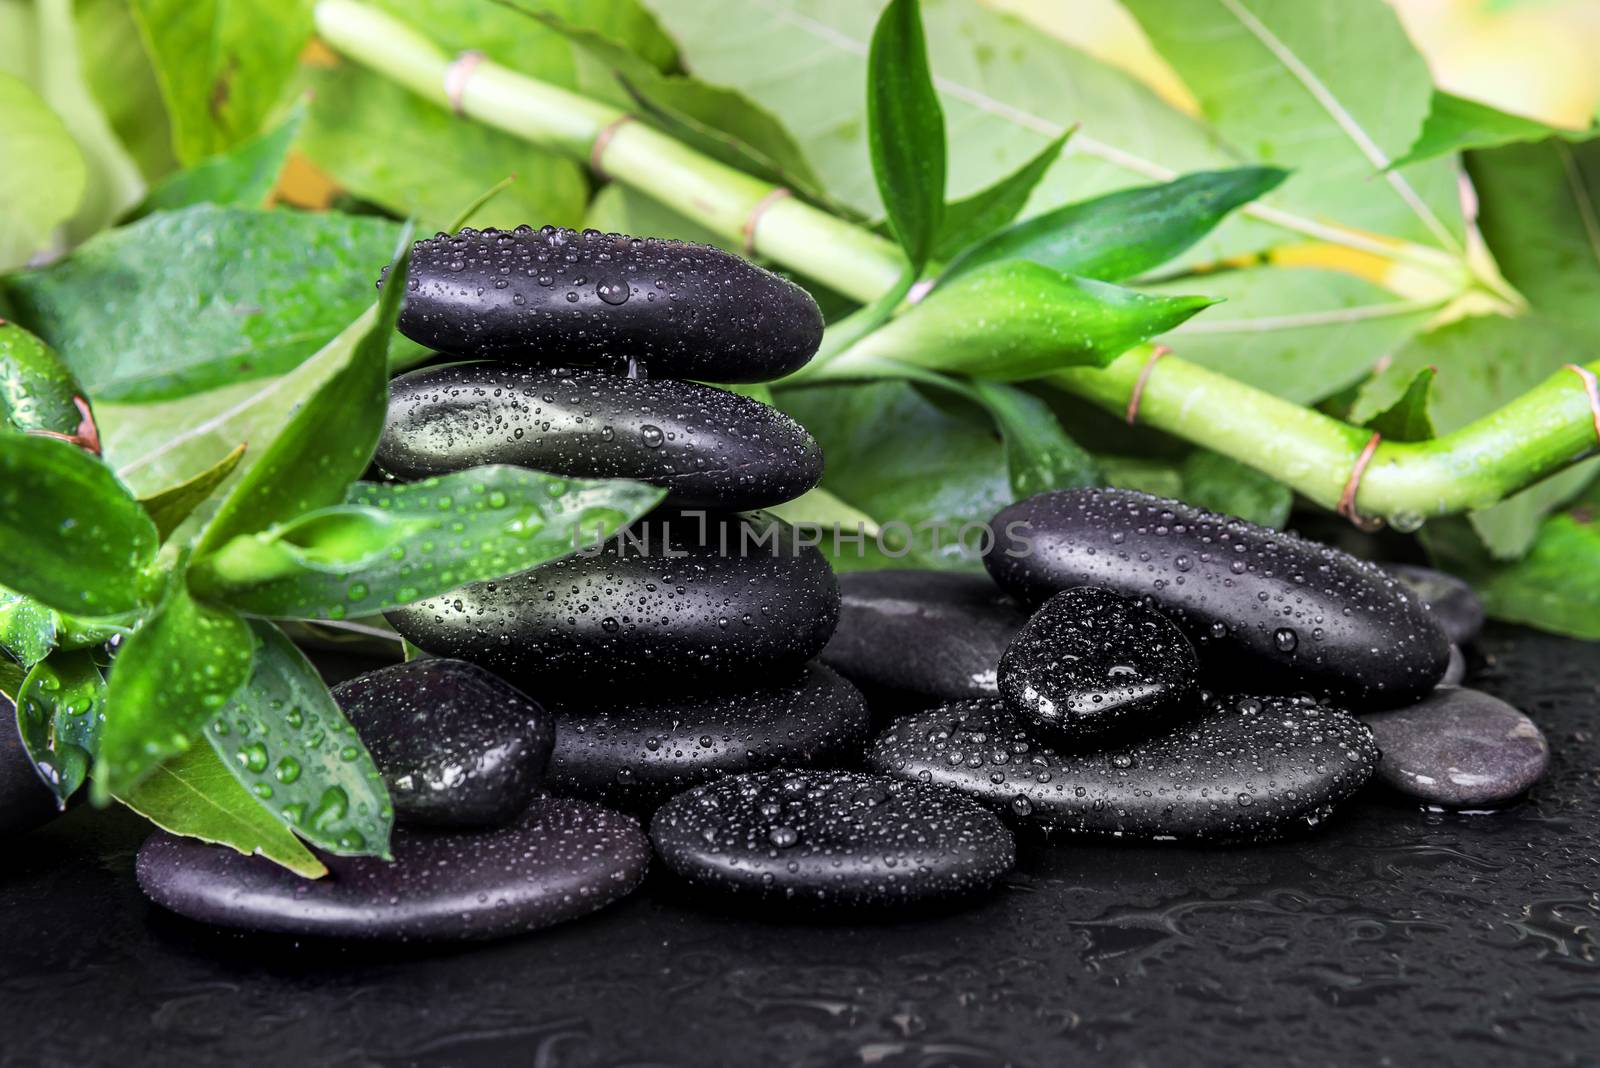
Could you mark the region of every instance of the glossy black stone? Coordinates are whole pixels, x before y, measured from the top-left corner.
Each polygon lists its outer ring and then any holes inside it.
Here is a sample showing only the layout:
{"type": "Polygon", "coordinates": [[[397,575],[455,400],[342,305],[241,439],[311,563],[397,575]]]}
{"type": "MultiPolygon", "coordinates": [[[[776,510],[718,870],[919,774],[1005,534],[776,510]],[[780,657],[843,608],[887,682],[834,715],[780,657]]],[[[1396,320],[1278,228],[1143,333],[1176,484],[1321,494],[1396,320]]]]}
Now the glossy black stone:
{"type": "Polygon", "coordinates": [[[751,688],[694,697],[603,700],[594,696],[579,696],[551,703],[557,718],[555,750],[550,769],[550,786],[555,792],[597,798],[626,809],[649,806],[683,790],[726,774],[786,767],[825,767],[858,762],[870,736],[867,706],[859,690],[831,670],[813,662],[793,678],[765,682],[751,688]]]}
{"type": "Polygon", "coordinates": [[[880,909],[959,898],[989,888],[1015,865],[1015,843],[1002,823],[982,807],[952,791],[849,771],[772,771],[726,777],[678,795],[658,810],[649,829],[661,862],[696,889],[760,900],[769,906],[808,909],[880,909]]]}
{"type": "Polygon", "coordinates": [[[951,787],[987,804],[1016,823],[1066,833],[1151,839],[1265,841],[1315,827],[1372,775],[1379,755],[1370,731],[1352,716],[1299,699],[1274,696],[1232,699],[1191,722],[1144,741],[1090,753],[1066,754],[1039,745],[998,700],[974,699],[902,718],[875,741],[867,756],[870,768],[903,779],[951,787]]]}
{"type": "Polygon", "coordinates": [[[767,404],[714,387],[668,379],[632,379],[594,370],[545,370],[482,362],[423,368],[391,381],[387,423],[375,459],[386,472],[403,479],[415,479],[487,464],[512,464],[575,478],[628,478],[667,488],[667,503],[685,508],[744,510],[774,505],[800,496],[820,480],[824,466],[820,447],[802,425],[767,404]]]}
{"type": "Polygon", "coordinates": [[[997,669],[1002,654],[1028,615],[985,575],[910,569],[848,572],[839,576],[841,603],[839,623],[820,659],[861,686],[930,698],[937,701],[998,694],[997,669]]]}
{"type": "Polygon", "coordinates": [[[22,834],[44,824],[60,813],[53,794],[41,779],[21,739],[14,702],[0,693],[0,838],[22,834]]]}
{"type": "Polygon", "coordinates": [[[201,923],[281,934],[364,940],[472,941],[506,937],[561,923],[600,909],[632,892],[642,881],[651,850],[636,820],[585,802],[540,797],[511,826],[474,832],[396,828],[392,840],[393,862],[370,858],[324,857],[330,875],[308,881],[262,858],[158,831],[139,851],[135,870],[142,890],[157,904],[201,923]]]}
{"type": "Polygon", "coordinates": [[[1134,491],[1089,489],[1055,491],[1028,498],[1002,511],[993,522],[997,540],[984,562],[999,584],[1021,600],[1036,605],[1064,588],[1093,584],[1152,604],[1184,629],[1217,689],[1285,693],[1310,692],[1358,708],[1393,707],[1415,702],[1439,681],[1448,666],[1448,638],[1416,595],[1383,570],[1340,551],[1289,534],[1134,491]]]}
{"type": "Polygon", "coordinates": [[[818,348],[824,323],[814,299],[801,287],[718,248],[676,241],[560,229],[519,227],[513,231],[466,229],[415,243],[399,331],[422,344],[446,352],[554,366],[578,364],[625,368],[631,359],[650,376],[728,382],[754,382],[782,377],[804,365],[818,348]]]}
{"type": "Polygon", "coordinates": [[[999,689],[1006,707],[1022,722],[1066,749],[1093,749],[1111,738],[1155,735],[1193,715],[1199,666],[1192,646],[1173,622],[1153,609],[1104,589],[1081,587],[1054,595],[1028,621],[999,662],[999,689]]]}
{"type": "Polygon", "coordinates": [[[522,813],[540,786],[555,738],[554,716],[509,683],[478,666],[458,660],[427,658],[379,669],[338,685],[331,691],[384,775],[398,820],[416,824],[465,827],[502,825],[522,813]]]}
{"type": "Polygon", "coordinates": [[[591,684],[653,692],[692,692],[797,668],[820,652],[831,634],[838,615],[838,586],[827,561],[815,547],[799,544],[794,528],[767,516],[657,514],[630,528],[637,542],[612,540],[592,555],[577,555],[493,582],[475,584],[386,614],[397,631],[430,653],[472,661],[513,679],[541,700],[591,684]]]}
{"type": "Polygon", "coordinates": [[[1499,805],[1518,797],[1541,779],[1549,766],[1550,748],[1542,731],[1531,719],[1505,701],[1473,689],[1441,686],[1416,705],[1363,716],[1383,753],[1376,772],[1381,781],[1406,794],[1433,804],[1457,808],[1499,805]]]}
{"type": "Polygon", "coordinates": [[[1485,620],[1485,610],[1481,599],[1464,580],[1444,572],[1422,566],[1405,564],[1388,564],[1383,568],[1417,594],[1427,606],[1453,643],[1460,645],[1470,645],[1481,631],[1485,620]]]}

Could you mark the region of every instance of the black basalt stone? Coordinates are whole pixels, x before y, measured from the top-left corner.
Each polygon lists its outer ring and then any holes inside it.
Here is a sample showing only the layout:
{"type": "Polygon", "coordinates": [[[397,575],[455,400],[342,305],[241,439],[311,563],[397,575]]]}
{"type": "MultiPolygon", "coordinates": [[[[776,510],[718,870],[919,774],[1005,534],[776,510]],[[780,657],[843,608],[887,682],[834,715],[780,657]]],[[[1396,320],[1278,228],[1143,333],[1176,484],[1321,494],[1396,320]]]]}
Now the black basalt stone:
{"type": "Polygon", "coordinates": [[[1383,568],[1419,595],[1454,644],[1469,645],[1476,639],[1484,624],[1485,612],[1481,599],[1465,581],[1447,573],[1416,565],[1388,564],[1383,568]]]}
{"type": "Polygon", "coordinates": [[[1094,748],[1109,738],[1156,734],[1193,715],[1198,666],[1192,646],[1173,622],[1154,610],[1104,589],[1083,586],[1054,595],[1030,618],[999,662],[999,689],[1005,705],[1022,723],[1039,731],[1061,747],[1074,750],[1094,748]]]}
{"type": "Polygon", "coordinates": [[[512,231],[466,229],[415,243],[399,330],[408,337],[440,351],[555,366],[578,364],[622,368],[634,359],[650,376],[750,383],[782,377],[804,365],[818,348],[824,323],[816,303],[803,288],[718,248],[684,242],[553,228],[519,227],[512,231]]]}
{"type": "Polygon", "coordinates": [[[364,857],[324,857],[329,875],[309,881],[263,858],[160,832],[151,837],[138,852],[135,875],[147,896],[165,908],[201,923],[272,933],[363,940],[471,941],[506,937],[557,924],[593,912],[627,895],[642,882],[651,850],[636,820],[581,801],[540,797],[512,825],[473,833],[397,828],[392,839],[393,862],[364,857]]]}
{"type": "Polygon", "coordinates": [[[420,369],[392,380],[386,426],[377,451],[377,462],[387,472],[404,480],[444,474],[484,464],[514,464],[568,477],[637,479],[668,489],[667,503],[681,507],[741,510],[770,506],[800,496],[819,481],[824,470],[821,449],[805,428],[772,406],[714,387],[668,379],[632,379],[593,370],[529,369],[497,363],[467,363],[420,369]]]}
{"type": "Polygon", "coordinates": [[[1468,688],[1440,687],[1414,706],[1363,716],[1383,753],[1377,772],[1379,779],[1397,790],[1430,803],[1450,807],[1470,807],[1502,804],[1521,795],[1544,776],[1550,761],[1550,748],[1540,728],[1520,711],[1496,697],[1468,688]]]}
{"type": "Polygon", "coordinates": [[[1300,699],[1274,696],[1230,699],[1193,721],[1146,741],[1090,753],[1064,754],[1039,745],[997,699],[975,699],[902,718],[876,740],[868,755],[868,767],[902,779],[950,787],[985,803],[1019,825],[1075,834],[1153,839],[1256,841],[1278,838],[1315,826],[1371,776],[1379,756],[1370,731],[1352,716],[1300,699]]]}
{"type": "Polygon", "coordinates": [[[985,575],[910,569],[849,572],[839,576],[841,603],[839,623],[821,657],[823,662],[862,686],[917,695],[939,701],[998,694],[997,667],[1006,648],[1028,616],[985,575]]]}
{"type": "Polygon", "coordinates": [[[772,771],[726,777],[678,795],[658,810],[651,824],[651,838],[664,864],[696,889],[756,899],[768,906],[829,910],[880,909],[959,898],[989,888],[1015,866],[1015,844],[1009,832],[989,811],[956,793],[930,786],[848,771],[772,771]]]}
{"type": "Polygon", "coordinates": [[[40,777],[23,743],[19,730],[15,706],[9,698],[0,693],[0,838],[23,834],[53,819],[60,812],[53,794],[40,777]]]}
{"type": "Polygon", "coordinates": [[[580,554],[493,582],[479,583],[386,614],[397,631],[429,653],[472,661],[510,678],[541,699],[600,682],[616,691],[693,692],[794,669],[816,656],[831,635],[838,613],[838,585],[826,560],[815,547],[801,544],[793,528],[767,515],[656,514],[630,528],[632,540],[612,539],[592,555],[580,554]]]}
{"type": "Polygon", "coordinates": [[[1289,534],[1134,491],[1091,489],[1047,492],[1016,503],[997,515],[993,528],[1022,536],[997,538],[984,563],[999,584],[1021,600],[1037,605],[1063,589],[1092,584],[1154,605],[1184,630],[1218,689],[1284,693],[1308,692],[1362,708],[1399,706],[1415,701],[1436,685],[1448,666],[1449,639],[1416,595],[1383,570],[1340,551],[1289,534]]]}
{"type": "Polygon", "coordinates": [[[761,683],[753,688],[678,699],[653,697],[608,700],[582,695],[550,705],[557,718],[555,750],[550,769],[550,787],[557,792],[599,798],[623,808],[647,807],[690,787],[727,774],[783,767],[829,766],[858,762],[869,737],[869,716],[864,699],[854,686],[824,666],[812,663],[793,678],[761,683]]]}
{"type": "Polygon", "coordinates": [[[459,660],[428,658],[381,668],[337,685],[331,692],[382,771],[399,821],[417,824],[464,827],[501,825],[521,814],[538,789],[555,740],[554,717],[518,689],[484,669],[459,660]]]}

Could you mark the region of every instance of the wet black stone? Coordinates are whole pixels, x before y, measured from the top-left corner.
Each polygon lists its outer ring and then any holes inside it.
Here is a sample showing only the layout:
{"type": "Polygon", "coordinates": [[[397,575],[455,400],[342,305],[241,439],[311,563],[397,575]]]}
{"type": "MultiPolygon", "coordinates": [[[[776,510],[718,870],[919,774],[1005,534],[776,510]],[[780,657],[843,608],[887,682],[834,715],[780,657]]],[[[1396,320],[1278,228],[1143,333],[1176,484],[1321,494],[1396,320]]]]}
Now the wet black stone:
{"type": "Polygon", "coordinates": [[[475,584],[386,614],[397,631],[430,653],[473,661],[511,679],[542,700],[592,684],[653,692],[693,692],[796,668],[816,656],[831,635],[838,613],[838,585],[826,560],[815,547],[800,545],[793,528],[768,516],[656,514],[631,528],[639,543],[611,541],[593,555],[577,555],[493,582],[475,584]]]}
{"type": "Polygon", "coordinates": [[[1001,656],[1028,616],[985,575],[910,569],[849,572],[839,576],[841,607],[838,626],[821,656],[822,661],[861,686],[941,700],[998,695],[997,668],[1001,656]]]}
{"type": "Polygon", "coordinates": [[[825,909],[879,909],[958,898],[989,888],[1015,866],[1013,837],[990,812],[956,793],[921,784],[847,771],[772,771],[726,777],[678,795],[657,811],[649,831],[662,863],[696,889],[758,899],[771,906],[825,909]]]}
{"type": "Polygon", "coordinates": [[[1549,746],[1539,727],[1518,709],[1495,697],[1469,688],[1441,687],[1412,707],[1365,715],[1362,720],[1370,727],[1383,754],[1376,771],[1380,780],[1405,794],[1438,805],[1461,808],[1498,805],[1520,796],[1544,776],[1550,760],[1549,746]]]}
{"type": "Polygon", "coordinates": [[[1371,776],[1379,756],[1370,731],[1352,716],[1300,699],[1275,696],[1231,699],[1191,722],[1145,741],[1089,753],[1065,754],[1040,746],[997,699],[973,699],[902,718],[876,740],[867,757],[870,768],[903,779],[951,787],[987,804],[1017,824],[1058,832],[1136,838],[1241,841],[1270,840],[1314,827],[1371,776]]]}
{"type": "Polygon", "coordinates": [[[804,427],[773,407],[715,387],[667,379],[631,379],[599,371],[521,368],[499,363],[470,363],[424,368],[391,381],[387,423],[377,451],[377,463],[389,473],[405,480],[444,474],[483,464],[514,464],[568,477],[637,479],[668,489],[667,503],[681,507],[741,510],[770,506],[798,497],[819,482],[824,467],[821,449],[804,427]]]}
{"type": "Polygon", "coordinates": [[[1453,643],[1460,645],[1470,645],[1480,633],[1485,620],[1485,611],[1482,601],[1469,584],[1455,576],[1426,567],[1404,564],[1388,564],[1383,568],[1420,597],[1453,643]]]}
{"type": "Polygon", "coordinates": [[[198,922],[261,932],[365,940],[461,941],[495,939],[547,927],[593,912],[627,895],[641,883],[651,851],[637,821],[586,802],[540,797],[509,827],[473,832],[396,828],[392,840],[393,863],[373,858],[324,857],[331,874],[308,881],[264,859],[159,831],[139,851],[135,870],[141,887],[155,903],[198,922]]]}
{"type": "Polygon", "coordinates": [[[1151,608],[1103,589],[1082,586],[1053,596],[1030,618],[999,662],[999,689],[1005,705],[1024,725],[1037,730],[1058,746],[1074,750],[1095,748],[1111,738],[1154,735],[1194,715],[1198,666],[1193,648],[1173,622],[1151,608]]]}
{"type": "Polygon", "coordinates": [[[1448,638],[1416,595],[1382,569],[1335,549],[1253,524],[1131,490],[1060,490],[1034,496],[1003,510],[992,523],[999,536],[984,562],[998,583],[1021,600],[1036,605],[1063,589],[1093,584],[1151,604],[1174,619],[1194,644],[1203,667],[1221,690],[1286,693],[1310,692],[1356,708],[1395,707],[1416,701],[1440,680],[1448,664],[1448,638]]]}
{"type": "Polygon", "coordinates": [[[833,671],[813,662],[791,679],[763,683],[753,688],[696,697],[613,699],[579,696],[550,705],[557,718],[555,750],[550,769],[550,786],[556,792],[598,798],[624,808],[647,807],[683,790],[726,774],[784,767],[834,766],[843,763],[858,763],[870,735],[868,710],[860,691],[833,671]]]}
{"type": "Polygon", "coordinates": [[[22,834],[44,824],[60,813],[53,794],[40,777],[22,742],[14,702],[0,693],[0,838],[22,834]]]}
{"type": "Polygon", "coordinates": [[[382,771],[399,821],[420,824],[464,827],[501,825],[521,814],[538,789],[555,740],[554,717],[521,691],[484,669],[459,660],[428,658],[382,668],[337,685],[331,692],[382,771]]]}
{"type": "Polygon", "coordinates": [[[675,241],[559,229],[520,227],[513,231],[463,229],[458,235],[441,235],[415,243],[399,330],[409,338],[441,351],[553,366],[598,365],[621,369],[632,358],[651,376],[749,383],[782,377],[804,365],[818,348],[824,323],[814,299],[799,286],[718,248],[675,241]]]}

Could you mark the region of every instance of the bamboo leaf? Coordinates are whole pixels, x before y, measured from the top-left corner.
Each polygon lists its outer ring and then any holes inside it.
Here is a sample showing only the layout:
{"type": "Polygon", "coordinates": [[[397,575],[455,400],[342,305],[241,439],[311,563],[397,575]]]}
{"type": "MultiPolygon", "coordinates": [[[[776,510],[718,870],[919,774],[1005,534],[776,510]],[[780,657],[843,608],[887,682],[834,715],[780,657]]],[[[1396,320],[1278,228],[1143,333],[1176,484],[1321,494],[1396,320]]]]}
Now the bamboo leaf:
{"type": "Polygon", "coordinates": [[[935,258],[948,259],[975,242],[1011,223],[1023,209],[1040,182],[1059,157],[1071,131],[1053,139],[1038,153],[1017,169],[979,192],[946,205],[934,254],[935,258]]]}
{"type": "Polygon", "coordinates": [[[1388,440],[1407,442],[1424,441],[1435,437],[1435,432],[1429,412],[1433,383],[1437,373],[1437,368],[1427,367],[1418,372],[1399,399],[1393,404],[1366,421],[1366,426],[1381,434],[1388,440]]]}
{"type": "Polygon", "coordinates": [[[188,479],[156,494],[140,499],[140,503],[155,524],[160,538],[164,542],[216,489],[235,469],[247,449],[246,444],[241,444],[219,461],[188,479]]]}
{"type": "Polygon", "coordinates": [[[72,372],[49,345],[17,324],[0,320],[0,425],[26,431],[44,430],[63,435],[77,434],[86,415],[79,406],[85,394],[72,372]]]}
{"type": "Polygon", "coordinates": [[[871,40],[867,76],[867,119],[873,171],[891,231],[904,249],[914,271],[931,258],[943,223],[946,176],[945,120],[929,71],[919,0],[891,0],[881,14],[871,40]]]}
{"type": "Polygon", "coordinates": [[[57,652],[33,666],[16,697],[17,715],[23,741],[38,773],[63,807],[85,780],[98,751],[98,740],[104,721],[106,685],[93,651],[57,652]]]}

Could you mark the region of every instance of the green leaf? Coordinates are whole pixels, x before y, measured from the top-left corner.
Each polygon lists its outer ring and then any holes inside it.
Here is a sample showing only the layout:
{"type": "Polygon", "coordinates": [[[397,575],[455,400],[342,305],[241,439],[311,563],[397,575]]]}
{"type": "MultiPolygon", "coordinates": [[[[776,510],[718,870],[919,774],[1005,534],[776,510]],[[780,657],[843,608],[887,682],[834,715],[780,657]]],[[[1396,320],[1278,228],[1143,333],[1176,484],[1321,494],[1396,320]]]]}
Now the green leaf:
{"type": "Polygon", "coordinates": [[[0,587],[0,651],[27,670],[44,659],[57,644],[56,613],[34,599],[0,587]]]}
{"type": "Polygon", "coordinates": [[[109,468],[71,443],[12,431],[0,431],[0,546],[0,583],[56,609],[82,616],[109,616],[131,611],[146,603],[143,570],[153,562],[159,543],[154,525],[109,468]]]}
{"type": "Polygon", "coordinates": [[[68,259],[45,269],[16,275],[5,282],[18,317],[58,351],[96,400],[147,401],[181,397],[234,382],[284,373],[323,346],[370,303],[377,267],[391,256],[402,227],[385,219],[198,205],[178,211],[159,213],[94,238],[68,259]]]}
{"type": "Polygon", "coordinates": [[[299,53],[311,34],[311,0],[131,0],[141,38],[153,62],[172,125],[174,147],[179,160],[189,165],[231,148],[259,133],[281,100],[296,69],[299,53]]]}
{"type": "Polygon", "coordinates": [[[1022,211],[1036,187],[1058,158],[1070,135],[1070,131],[1053,139],[1037,154],[1016,170],[975,194],[945,205],[939,236],[933,253],[936,258],[948,259],[975,242],[1011,223],[1022,211]]]}
{"type": "Polygon", "coordinates": [[[1195,449],[1185,459],[1181,467],[1182,487],[1181,498],[1189,503],[1221,513],[1238,517],[1267,527],[1281,528],[1287,521],[1292,504],[1293,493],[1287,486],[1234,459],[1203,449],[1195,449]]]}
{"type": "Polygon", "coordinates": [[[122,144],[144,178],[152,182],[178,167],[172,144],[171,128],[152,64],[144,48],[131,45],[139,33],[128,0],[73,0],[72,9],[76,25],[79,58],[85,80],[115,139],[122,144]]]}
{"type": "Polygon", "coordinates": [[[1416,140],[1405,155],[1390,164],[1391,169],[1471,149],[1490,148],[1514,143],[1540,141],[1555,135],[1575,142],[1596,136],[1595,128],[1579,131],[1559,129],[1536,120],[1508,113],[1489,105],[1440,90],[1434,90],[1428,115],[1416,140]]]}
{"type": "Polygon", "coordinates": [[[66,365],[54,351],[39,338],[15,323],[0,320],[0,424],[20,430],[44,430],[66,435],[76,434],[84,418],[77,404],[84,397],[84,391],[66,365]]]}
{"type": "Polygon", "coordinates": [[[62,808],[84,782],[98,750],[98,741],[104,722],[106,685],[93,651],[57,652],[34,666],[23,683],[16,702],[18,722],[25,747],[46,786],[51,789],[62,808]]]}
{"type": "Polygon", "coordinates": [[[356,483],[347,496],[349,508],[308,516],[304,525],[235,539],[195,564],[190,575],[198,592],[250,614],[261,616],[336,619],[371,614],[446,592],[471,582],[495,579],[564,556],[627,525],[650,510],[665,494],[658,488],[625,481],[590,482],[560,478],[520,468],[491,465],[409,484],[356,483]],[[371,510],[403,521],[397,525],[367,527],[374,540],[362,546],[359,528],[345,523],[308,530],[331,517],[348,517],[352,510],[371,510]],[[341,567],[314,558],[320,552],[344,555],[353,564],[341,567]],[[341,542],[335,550],[319,537],[341,542]]]}
{"type": "Polygon", "coordinates": [[[411,251],[410,228],[403,230],[371,323],[352,347],[348,360],[304,400],[286,426],[233,487],[198,544],[200,554],[231,539],[283,523],[342,499],[348,486],[368,467],[382,433],[388,400],[388,345],[402,305],[411,251]]]}
{"type": "Polygon", "coordinates": [[[203,203],[254,208],[261,207],[276,183],[305,113],[304,105],[296,107],[284,121],[272,129],[241,142],[232,149],[200,161],[189,168],[170,175],[153,187],[144,200],[130,215],[130,220],[157,211],[168,211],[203,203]]]}
{"type": "Polygon", "coordinates": [[[14,703],[25,679],[26,673],[20,666],[3,656],[0,656],[0,695],[10,700],[14,703]]]}
{"type": "Polygon", "coordinates": [[[250,675],[254,642],[248,624],[234,612],[200,603],[187,592],[181,573],[174,578],[166,601],[121,647],[110,675],[106,718],[94,773],[95,802],[102,803],[111,795],[124,796],[166,759],[189,749],[203,726],[216,716],[250,675]]]}
{"type": "Polygon", "coordinates": [[[1272,167],[1245,167],[1187,175],[1166,184],[1126,190],[1055,209],[1007,228],[970,247],[949,264],[940,280],[952,279],[976,267],[1001,260],[1029,260],[1069,274],[1106,281],[1120,281],[1140,275],[1176,257],[1211,231],[1230,211],[1263,195],[1283,182],[1287,172],[1272,167]]]}
{"type": "Polygon", "coordinates": [[[324,850],[339,855],[371,855],[387,857],[393,811],[382,775],[308,659],[275,625],[257,620],[250,625],[257,644],[251,675],[222,712],[204,728],[207,738],[239,784],[303,838],[324,850]]]}
{"type": "Polygon", "coordinates": [[[1436,436],[1429,411],[1433,383],[1437,372],[1437,368],[1427,367],[1418,372],[1399,399],[1392,405],[1368,419],[1365,425],[1392,441],[1409,442],[1426,441],[1436,436]]]}
{"type": "Polygon", "coordinates": [[[1153,297],[1101,282],[1069,277],[1052,269],[1024,261],[1005,261],[978,268],[939,288],[830,364],[828,370],[844,372],[850,366],[871,368],[875,361],[887,359],[930,369],[996,379],[1024,379],[1074,365],[1103,366],[1132,346],[1168,331],[1213,302],[1207,297],[1153,297]]]}
{"type": "Polygon", "coordinates": [[[1014,386],[976,379],[972,384],[972,394],[993,417],[1002,436],[1012,492],[1019,499],[1050,490],[1100,485],[1100,473],[1094,459],[1064,432],[1055,414],[1044,401],[1014,386]]]}
{"type": "Polygon", "coordinates": [[[946,181],[946,151],[944,117],[929,69],[919,0],[891,0],[881,14],[870,41],[867,80],[867,118],[873,172],[889,224],[914,269],[920,269],[931,257],[942,227],[946,181]]]}
{"type": "Polygon", "coordinates": [[[84,194],[88,174],[83,156],[64,123],[28,85],[16,78],[0,73],[0,157],[7,161],[0,169],[0,271],[19,265],[49,244],[53,231],[73,214],[84,194]]]}
{"type": "Polygon", "coordinates": [[[274,814],[262,807],[258,800],[236,782],[225,763],[210,746],[201,744],[165,761],[136,786],[116,796],[122,803],[168,832],[234,848],[238,853],[261,855],[309,879],[327,874],[327,869],[274,814]]]}
{"type": "Polygon", "coordinates": [[[590,203],[584,222],[585,226],[603,231],[630,234],[644,234],[717,246],[731,252],[741,253],[737,242],[729,242],[643,193],[619,183],[610,183],[600,189],[590,203]]]}
{"type": "Polygon", "coordinates": [[[245,453],[247,445],[241,444],[219,461],[188,479],[151,496],[140,499],[140,503],[155,524],[160,538],[164,542],[216,489],[233,471],[245,453]]]}

